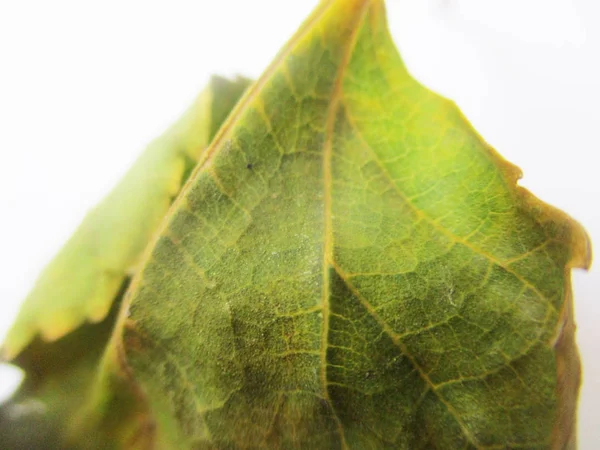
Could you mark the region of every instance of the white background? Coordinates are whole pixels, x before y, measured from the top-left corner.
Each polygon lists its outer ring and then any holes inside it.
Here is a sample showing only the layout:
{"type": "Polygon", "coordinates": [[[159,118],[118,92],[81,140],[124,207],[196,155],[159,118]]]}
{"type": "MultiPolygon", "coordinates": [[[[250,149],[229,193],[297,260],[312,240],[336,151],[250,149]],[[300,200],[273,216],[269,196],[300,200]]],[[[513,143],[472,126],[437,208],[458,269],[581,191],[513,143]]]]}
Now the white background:
{"type": "MultiPolygon", "coordinates": [[[[4,334],[37,274],[68,237],[88,209],[112,187],[147,143],[176,119],[205,84],[211,72],[227,75],[242,73],[256,78],[317,2],[309,1],[104,0],[0,0],[0,337],[4,334]]],[[[388,5],[390,27],[409,69],[422,82],[456,101],[483,136],[507,158],[524,169],[523,183],[541,198],[561,208],[584,224],[595,242],[600,243],[599,183],[600,77],[600,2],[596,0],[389,0],[388,5]]],[[[595,449],[600,447],[600,332],[600,270],[593,268],[590,273],[574,273],[578,338],[585,368],[580,411],[580,449],[595,449]]],[[[19,379],[15,372],[0,366],[0,397],[4,397],[19,379]]]]}

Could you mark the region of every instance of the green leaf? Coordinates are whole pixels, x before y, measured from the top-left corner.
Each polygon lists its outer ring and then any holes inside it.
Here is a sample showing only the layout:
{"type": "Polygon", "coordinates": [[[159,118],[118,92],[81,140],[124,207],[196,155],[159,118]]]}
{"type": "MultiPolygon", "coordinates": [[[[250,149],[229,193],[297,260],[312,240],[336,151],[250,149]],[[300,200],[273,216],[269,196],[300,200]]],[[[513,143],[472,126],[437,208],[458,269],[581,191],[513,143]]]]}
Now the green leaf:
{"type": "MultiPolygon", "coordinates": [[[[84,241],[83,236],[104,241],[108,247],[97,249],[106,252],[122,244],[120,233],[132,233],[137,229],[141,234],[132,237],[134,247],[145,246],[156,226],[146,220],[165,212],[172,194],[160,199],[160,186],[153,183],[166,177],[174,166],[185,162],[185,172],[174,174],[181,178],[179,184],[186,180],[194,163],[191,158],[204,150],[250,82],[242,77],[233,81],[213,76],[208,86],[179,121],[161,137],[151,144],[125,178],[100,206],[87,217],[76,234],[46,271],[28,300],[5,344],[5,352],[16,356],[13,362],[25,371],[26,377],[23,384],[9,402],[0,406],[0,447],[15,449],[62,449],[66,448],[107,449],[126,443],[131,446],[144,442],[134,431],[146,426],[145,405],[137,401],[130,385],[117,381],[109,386],[114,392],[105,392],[97,381],[103,372],[102,357],[112,332],[121,301],[128,285],[129,275],[122,271],[120,290],[104,298],[113,312],[98,323],[88,323],[59,339],[48,342],[38,337],[31,339],[31,328],[48,314],[58,318],[68,305],[60,302],[52,303],[62,285],[48,285],[52,276],[60,277],[61,283],[74,283],[66,288],[74,305],[83,314],[90,298],[83,295],[92,292],[85,289],[75,298],[77,286],[97,286],[103,282],[101,260],[89,257],[93,240],[84,241]],[[87,416],[86,405],[104,401],[111,412],[90,427],[85,420],[95,420],[97,414],[87,416]],[[87,265],[88,278],[77,278],[82,274],[65,257],[65,252],[79,255],[77,261],[87,265]],[[124,214],[130,223],[120,219],[114,228],[99,228],[106,220],[102,218],[111,214],[124,214]],[[148,210],[130,209],[138,196],[138,201],[147,203],[148,210]]],[[[43,321],[47,330],[65,323],[61,320],[57,323],[43,321]]]]}
{"type": "Polygon", "coordinates": [[[571,268],[589,266],[589,243],[582,228],[564,214],[546,205],[516,184],[521,172],[504,160],[477,135],[453,103],[424,88],[407,73],[388,32],[382,0],[335,0],[322,2],[239,104],[200,160],[199,166],[173,207],[125,301],[113,345],[126,357],[150,404],[157,423],[158,448],[267,448],[356,449],[561,448],[574,444],[574,414],[578,385],[578,360],[574,344],[569,280],[571,268]]]}
{"type": "Polygon", "coordinates": [[[86,321],[97,322],[105,318],[122,283],[133,274],[145,247],[202,153],[250,82],[241,77],[233,81],[214,76],[208,86],[179,121],[160,137],[150,144],[122,180],[106,198],[88,214],[72,237],[40,276],[34,288],[25,301],[18,317],[2,346],[5,359],[13,359],[39,332],[44,340],[53,341],[65,335],[86,321]]]}
{"type": "MultiPolygon", "coordinates": [[[[65,444],[68,431],[78,420],[77,413],[94,383],[98,366],[112,330],[120,302],[117,301],[108,316],[101,323],[84,325],[66,336],[52,343],[45,342],[38,338],[34,339],[24,352],[20,353],[14,362],[25,371],[26,377],[22,385],[7,403],[0,405],[0,448],[13,449],[42,449],[48,450],[70,448],[65,444]]],[[[95,435],[93,440],[89,433],[86,437],[88,448],[93,448],[89,443],[102,441],[102,448],[112,448],[106,435],[95,435]]]]}

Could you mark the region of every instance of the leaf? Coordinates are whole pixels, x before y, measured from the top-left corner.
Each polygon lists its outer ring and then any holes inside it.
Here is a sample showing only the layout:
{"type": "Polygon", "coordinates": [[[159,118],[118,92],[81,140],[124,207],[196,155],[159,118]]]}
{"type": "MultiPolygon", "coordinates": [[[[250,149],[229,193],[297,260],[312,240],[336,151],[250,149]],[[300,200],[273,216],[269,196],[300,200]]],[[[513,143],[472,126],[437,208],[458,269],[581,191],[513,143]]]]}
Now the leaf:
{"type": "MultiPolygon", "coordinates": [[[[38,338],[33,340],[26,350],[18,355],[15,361],[26,373],[26,378],[14,396],[7,403],[0,405],[0,448],[13,449],[36,449],[43,448],[47,450],[72,448],[64,444],[67,431],[77,420],[77,413],[94,382],[98,365],[113,327],[119,301],[116,301],[110,315],[98,324],[86,324],[68,335],[52,343],[45,342],[38,338]]],[[[88,434],[86,437],[88,445],[99,440],[88,434]]],[[[110,448],[106,436],[101,435],[104,449],[110,448]]]]}
{"type": "MultiPolygon", "coordinates": [[[[30,332],[32,314],[60,314],[66,304],[51,302],[60,286],[49,285],[49,272],[58,276],[61,267],[57,266],[66,251],[83,252],[89,250],[93,242],[74,237],[47,270],[24,308],[7,341],[5,349],[11,355],[16,355],[14,362],[26,372],[26,378],[23,384],[9,402],[0,406],[0,447],[15,449],[113,448],[118,441],[121,445],[126,438],[140,439],[130,434],[147,423],[143,413],[144,407],[130,398],[129,388],[124,382],[110,387],[118,391],[110,398],[102,397],[109,407],[116,407],[97,427],[91,427],[81,421],[86,404],[96,400],[95,395],[102,370],[100,363],[111,334],[122,298],[128,286],[128,275],[123,273],[119,291],[105,298],[113,312],[98,323],[86,324],[57,340],[48,342],[36,336],[22,352],[18,339],[30,332]],[[76,432],[85,427],[86,434],[82,436],[76,432]],[[128,420],[120,424],[122,417],[128,420]],[[39,310],[31,309],[38,304],[39,310]]],[[[108,250],[121,244],[119,233],[133,233],[136,229],[140,231],[134,244],[140,247],[147,244],[148,234],[154,231],[145,220],[142,210],[129,210],[137,195],[140,202],[149,202],[148,218],[166,211],[168,197],[159,199],[160,186],[153,186],[153,182],[169,175],[168,169],[188,158],[186,165],[192,165],[191,156],[204,150],[250,81],[241,77],[233,81],[214,76],[207,87],[181,119],[161,137],[151,144],[125,178],[100,206],[87,217],[77,233],[90,238],[105,239],[108,250]],[[98,228],[98,219],[106,215],[124,213],[131,223],[120,221],[121,227],[112,229],[98,228]],[[156,205],[151,204],[156,199],[160,200],[156,205]],[[133,185],[137,190],[128,191],[133,185]]],[[[101,277],[103,266],[96,264],[100,261],[80,254],[81,264],[89,264],[89,278],[77,279],[76,267],[62,266],[64,282],[98,285],[103,281],[101,277]]],[[[80,305],[71,305],[84,309],[89,298],[79,295],[80,305]]],[[[188,178],[190,167],[186,166],[181,182],[188,178]]],[[[55,326],[49,321],[48,327],[55,326]]]]}
{"type": "Polygon", "coordinates": [[[39,332],[44,340],[53,341],[72,331],[85,321],[98,322],[105,318],[118,291],[126,278],[133,274],[145,247],[200,156],[249,83],[248,79],[240,78],[233,81],[214,76],[208,86],[179,121],[160,137],[151,143],[122,180],[106,198],[88,214],[72,237],[40,276],[34,288],[25,301],[18,316],[3,345],[3,354],[6,359],[13,359],[39,332]]]}
{"type": "Polygon", "coordinates": [[[235,109],[199,162],[199,167],[175,203],[126,299],[114,341],[146,395],[156,420],[158,448],[268,448],[355,449],[562,448],[574,444],[574,415],[578,386],[578,363],[573,335],[569,269],[590,265],[589,243],[582,227],[564,214],[548,206],[517,185],[520,171],[504,160],[477,135],[453,103],[424,88],[407,73],[388,32],[382,0],[335,0],[322,2],[235,109]]]}

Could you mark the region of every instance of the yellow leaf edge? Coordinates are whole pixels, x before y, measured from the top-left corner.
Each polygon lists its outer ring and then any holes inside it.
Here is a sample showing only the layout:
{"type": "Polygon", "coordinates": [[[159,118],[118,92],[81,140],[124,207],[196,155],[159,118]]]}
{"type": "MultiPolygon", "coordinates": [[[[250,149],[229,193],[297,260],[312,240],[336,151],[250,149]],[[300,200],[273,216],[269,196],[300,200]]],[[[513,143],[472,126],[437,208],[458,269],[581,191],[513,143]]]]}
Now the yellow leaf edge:
{"type": "Polygon", "coordinates": [[[568,262],[564,268],[564,275],[565,284],[562,307],[556,326],[554,337],[551,343],[555,351],[557,374],[556,394],[557,402],[557,411],[551,438],[552,449],[576,450],[577,446],[577,416],[578,400],[581,383],[581,362],[576,340],[576,323],[574,315],[574,299],[572,287],[572,269],[582,269],[588,272],[591,267],[593,258],[591,239],[585,228],[577,221],[565,212],[541,200],[526,188],[518,184],[524,173],[520,168],[506,159],[483,139],[463,113],[456,107],[462,118],[469,126],[474,134],[482,142],[489,157],[501,171],[505,181],[516,201],[522,204],[529,211],[534,211],[538,223],[551,222],[559,225],[564,228],[568,239],[567,245],[571,253],[568,262]]]}

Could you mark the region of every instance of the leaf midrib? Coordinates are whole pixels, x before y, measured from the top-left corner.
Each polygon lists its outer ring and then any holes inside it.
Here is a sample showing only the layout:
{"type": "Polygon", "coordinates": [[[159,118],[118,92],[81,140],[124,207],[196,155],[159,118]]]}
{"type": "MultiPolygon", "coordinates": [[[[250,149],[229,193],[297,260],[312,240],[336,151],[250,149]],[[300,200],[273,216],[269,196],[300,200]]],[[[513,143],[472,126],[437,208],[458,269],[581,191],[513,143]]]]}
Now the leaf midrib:
{"type": "Polygon", "coordinates": [[[330,306],[329,302],[331,286],[330,273],[333,266],[333,250],[332,201],[332,178],[331,163],[333,147],[333,138],[337,114],[340,108],[343,80],[354,50],[360,30],[362,29],[368,8],[371,4],[371,0],[366,0],[356,6],[359,12],[355,15],[350,34],[334,81],[329,108],[326,116],[325,133],[325,139],[323,149],[322,169],[324,200],[323,212],[324,222],[324,237],[322,277],[322,324],[320,358],[320,379],[324,397],[331,409],[337,426],[342,450],[348,450],[342,423],[337,414],[329,396],[327,377],[327,353],[328,343],[330,306]]]}

